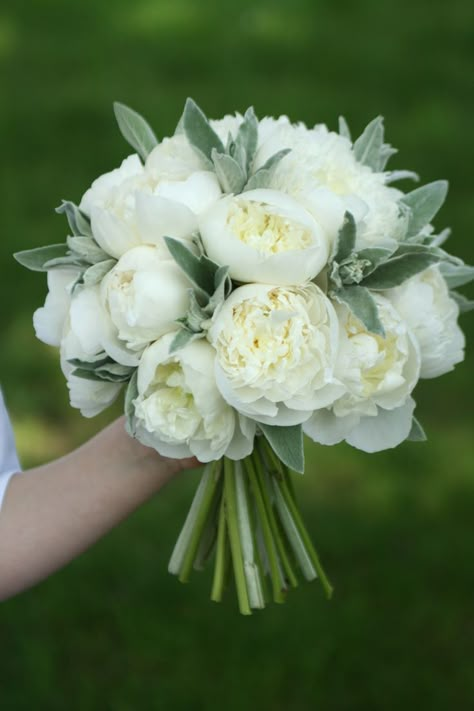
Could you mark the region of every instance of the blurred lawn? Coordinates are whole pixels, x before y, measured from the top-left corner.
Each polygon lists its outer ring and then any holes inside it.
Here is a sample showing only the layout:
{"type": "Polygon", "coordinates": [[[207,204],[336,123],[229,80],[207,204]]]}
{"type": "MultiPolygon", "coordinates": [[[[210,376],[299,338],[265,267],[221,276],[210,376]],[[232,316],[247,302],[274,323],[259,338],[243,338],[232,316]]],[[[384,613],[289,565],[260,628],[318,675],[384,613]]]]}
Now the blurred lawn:
{"type": "MultiPolygon", "coordinates": [[[[369,456],[346,447],[308,449],[308,475],[298,484],[309,526],[337,590],[332,603],[326,603],[317,584],[293,592],[287,604],[242,620],[231,597],[220,607],[208,602],[209,574],[196,575],[190,586],[182,586],[166,573],[167,560],[197,480],[195,473],[181,478],[88,553],[36,589],[0,606],[0,708],[5,711],[42,710],[145,711],[159,709],[237,710],[259,706],[269,711],[314,709],[363,711],[405,708],[470,710],[474,702],[473,540],[474,501],[472,383],[472,355],[453,373],[417,387],[418,413],[430,436],[427,445],[405,444],[396,451],[369,456]]],[[[258,115],[287,113],[294,119],[335,124],[343,112],[356,133],[379,112],[386,117],[388,140],[401,149],[392,166],[417,170],[425,181],[448,177],[452,189],[437,224],[452,226],[451,250],[474,263],[473,139],[474,14],[469,0],[324,2],[319,0],[219,3],[203,0],[145,0],[108,2],[43,0],[18,0],[0,12],[2,237],[0,242],[1,380],[13,416],[23,465],[30,466],[61,454],[94,433],[112,414],[88,421],[69,408],[55,353],[34,339],[31,313],[44,300],[46,280],[23,270],[10,259],[13,251],[64,239],[65,224],[52,210],[64,198],[78,200],[93,178],[117,165],[128,151],[113,123],[111,103],[118,98],[146,114],[160,136],[172,131],[187,95],[192,95],[212,117],[254,104],[258,115]]],[[[474,318],[464,317],[464,328],[472,344],[474,318]]]]}

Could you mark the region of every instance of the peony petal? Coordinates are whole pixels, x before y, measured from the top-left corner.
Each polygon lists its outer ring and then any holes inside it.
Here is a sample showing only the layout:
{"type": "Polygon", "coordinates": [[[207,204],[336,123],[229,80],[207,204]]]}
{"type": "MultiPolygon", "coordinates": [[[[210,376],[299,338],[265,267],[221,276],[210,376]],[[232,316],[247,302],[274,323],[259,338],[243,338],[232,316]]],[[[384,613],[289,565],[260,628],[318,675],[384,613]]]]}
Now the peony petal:
{"type": "Polygon", "coordinates": [[[405,440],[410,432],[413,414],[416,404],[412,398],[408,398],[404,405],[396,409],[386,410],[379,408],[377,416],[373,417],[362,417],[359,424],[354,428],[346,438],[347,442],[358,449],[370,453],[376,452],[395,447],[405,440]]]}
{"type": "Polygon", "coordinates": [[[322,409],[314,412],[310,418],[303,424],[303,432],[315,442],[325,445],[334,445],[344,440],[355,426],[359,423],[359,416],[354,414],[343,417],[338,417],[330,410],[326,409],[322,409]]]}

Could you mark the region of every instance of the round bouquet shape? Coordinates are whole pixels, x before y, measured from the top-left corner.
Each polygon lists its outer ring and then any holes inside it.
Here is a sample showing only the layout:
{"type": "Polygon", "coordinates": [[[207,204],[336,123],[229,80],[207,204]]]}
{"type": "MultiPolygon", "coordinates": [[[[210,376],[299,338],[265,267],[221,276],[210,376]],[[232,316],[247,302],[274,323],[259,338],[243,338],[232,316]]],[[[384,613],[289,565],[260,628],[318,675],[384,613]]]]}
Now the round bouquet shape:
{"type": "Polygon", "coordinates": [[[319,579],[329,598],[333,592],[304,524],[295,498],[294,478],[304,473],[304,435],[325,446],[344,441],[368,453],[394,447],[406,440],[425,440],[423,429],[414,415],[413,391],[419,379],[441,376],[464,358],[464,336],[458,324],[459,314],[474,305],[455,289],[473,279],[474,270],[442,247],[450,231],[435,232],[432,221],[446,197],[447,182],[437,181],[406,193],[392,186],[397,179],[419,179],[412,171],[385,169],[394,149],[384,142],[383,118],[375,118],[354,142],[343,118],[336,133],[322,124],[309,128],[286,117],[257,119],[253,110],[210,121],[195,102],[188,98],[174,135],[159,142],[145,119],[122,103],[114,106],[119,128],[134,151],[119,167],[95,180],[79,202],[64,201],[57,211],[66,215],[70,230],[65,242],[16,253],[16,260],[32,270],[47,272],[49,291],[44,305],[33,314],[37,338],[58,348],[72,406],[89,418],[107,408],[123,391],[127,432],[167,458],[196,457],[204,466],[200,483],[171,557],[168,570],[185,583],[193,572],[214,561],[211,598],[219,602],[233,576],[240,611],[246,615],[272,601],[282,602],[300,580],[319,579]]]}

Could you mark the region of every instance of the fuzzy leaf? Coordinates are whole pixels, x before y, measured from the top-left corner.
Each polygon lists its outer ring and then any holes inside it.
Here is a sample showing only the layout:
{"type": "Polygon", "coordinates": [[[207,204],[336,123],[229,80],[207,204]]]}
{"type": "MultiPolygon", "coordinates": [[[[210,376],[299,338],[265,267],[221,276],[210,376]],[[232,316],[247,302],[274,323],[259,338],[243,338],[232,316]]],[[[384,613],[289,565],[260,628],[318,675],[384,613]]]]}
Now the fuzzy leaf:
{"type": "Polygon", "coordinates": [[[48,269],[45,265],[53,260],[62,259],[68,257],[68,249],[66,243],[61,243],[18,252],[14,253],[15,260],[23,266],[33,271],[47,271],[48,269]]]}
{"type": "Polygon", "coordinates": [[[158,140],[153,131],[145,119],[139,114],[127,106],[118,102],[114,102],[114,112],[120,130],[124,138],[136,151],[144,164],[151,151],[158,145],[158,140]]]}
{"type": "Polygon", "coordinates": [[[445,280],[450,288],[458,287],[468,283],[474,279],[474,267],[465,264],[457,265],[446,263],[440,264],[440,270],[445,280]]]}
{"type": "Polygon", "coordinates": [[[191,145],[200,151],[207,159],[212,160],[212,150],[216,149],[218,153],[225,153],[224,147],[219,137],[212,128],[206,116],[192,99],[188,98],[186,102],[183,117],[183,125],[184,131],[191,145]]]}
{"type": "Polygon", "coordinates": [[[376,290],[386,290],[398,286],[411,277],[424,270],[433,264],[439,261],[439,257],[429,253],[408,253],[390,259],[378,266],[372,273],[365,277],[362,283],[365,287],[376,290]]]}
{"type": "Polygon", "coordinates": [[[185,346],[190,342],[201,336],[201,333],[196,333],[185,328],[181,328],[176,334],[169,347],[169,354],[174,353],[179,350],[185,346]]]}
{"type": "Polygon", "coordinates": [[[368,124],[359,138],[355,142],[353,146],[354,155],[357,161],[364,165],[368,166],[374,170],[379,170],[380,154],[383,144],[384,134],[383,117],[378,116],[368,124]]]}
{"type": "Polygon", "coordinates": [[[214,279],[218,266],[204,255],[198,258],[180,241],[170,237],[165,237],[166,244],[172,257],[194,285],[200,290],[202,294],[209,296],[214,292],[214,279]]]}
{"type": "Polygon", "coordinates": [[[94,264],[111,258],[106,252],[105,253],[93,238],[82,236],[68,236],[67,241],[68,246],[71,251],[77,254],[91,264],[94,264]]]}
{"type": "Polygon", "coordinates": [[[409,434],[406,441],[422,442],[427,440],[427,437],[422,426],[415,416],[413,416],[411,429],[409,434]]]}
{"type": "Polygon", "coordinates": [[[465,313],[470,311],[474,309],[474,300],[469,299],[461,293],[454,291],[450,291],[450,297],[457,303],[459,307],[460,313],[465,313]]]}
{"type": "Polygon", "coordinates": [[[224,193],[232,193],[236,194],[241,192],[245,183],[246,177],[238,162],[230,156],[225,154],[220,154],[214,149],[212,149],[212,159],[216,174],[222,189],[224,193]]]}
{"type": "Polygon", "coordinates": [[[133,374],[130,380],[125,394],[124,409],[126,420],[125,428],[130,436],[135,437],[135,410],[133,402],[138,396],[138,387],[137,385],[138,369],[136,369],[133,374]]]}
{"type": "Polygon", "coordinates": [[[232,154],[238,161],[240,156],[240,165],[243,171],[247,173],[256,150],[258,138],[258,121],[255,115],[253,107],[249,107],[246,112],[243,121],[239,127],[234,144],[234,151],[232,154]]]}
{"type": "Polygon", "coordinates": [[[339,231],[336,242],[337,246],[337,251],[335,255],[334,260],[340,264],[343,260],[348,258],[354,249],[356,237],[356,228],[354,218],[350,212],[346,211],[344,217],[342,226],[339,231]]]}
{"type": "Polygon", "coordinates": [[[356,318],[360,320],[368,331],[385,337],[385,332],[379,317],[377,305],[369,290],[359,285],[355,285],[340,288],[330,294],[339,302],[344,304],[349,308],[356,318]]]}
{"type": "Polygon", "coordinates": [[[430,223],[441,207],[445,200],[448,189],[448,183],[444,180],[440,180],[428,184],[414,190],[403,197],[400,201],[401,204],[406,206],[410,209],[410,213],[407,233],[406,237],[415,236],[425,226],[430,223]]]}
{"type": "Polygon", "coordinates": [[[338,123],[339,135],[346,138],[350,141],[351,141],[351,135],[349,127],[344,116],[339,116],[338,121],[338,123]]]}
{"type": "Polygon", "coordinates": [[[300,473],[304,473],[304,457],[303,434],[301,425],[297,425],[284,427],[273,426],[259,423],[259,426],[268,442],[277,456],[286,466],[295,471],[300,473]]]}
{"type": "Polygon", "coordinates": [[[92,231],[89,218],[72,202],[63,200],[61,204],[55,211],[59,214],[65,214],[69,225],[73,235],[77,236],[92,237],[92,231]]]}
{"type": "Polygon", "coordinates": [[[275,169],[279,162],[289,153],[291,149],[283,149],[269,158],[264,165],[255,172],[249,179],[244,188],[245,191],[270,187],[272,177],[275,169]]]}
{"type": "Polygon", "coordinates": [[[86,270],[83,275],[83,282],[87,287],[93,286],[101,282],[105,275],[116,265],[116,260],[112,259],[108,259],[93,265],[86,270]]]}

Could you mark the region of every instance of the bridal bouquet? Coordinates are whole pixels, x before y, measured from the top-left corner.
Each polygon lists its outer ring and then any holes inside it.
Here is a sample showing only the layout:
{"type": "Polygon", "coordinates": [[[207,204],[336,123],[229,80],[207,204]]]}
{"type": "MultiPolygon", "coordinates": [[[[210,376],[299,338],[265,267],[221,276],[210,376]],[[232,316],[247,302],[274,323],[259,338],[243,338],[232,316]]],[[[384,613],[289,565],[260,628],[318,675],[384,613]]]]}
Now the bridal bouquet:
{"type": "Polygon", "coordinates": [[[159,141],[144,118],[121,103],[114,106],[119,128],[135,152],[118,167],[95,180],[77,205],[67,200],[56,210],[68,218],[69,232],[65,242],[18,253],[15,259],[30,269],[47,272],[49,291],[44,306],[33,314],[37,338],[60,349],[61,366],[69,388],[71,405],[90,418],[108,406],[124,391],[128,434],[167,457],[182,458],[194,455],[206,466],[168,568],[183,581],[213,558],[212,600],[219,601],[233,571],[240,611],[247,615],[271,599],[280,603],[299,578],[319,579],[329,597],[332,591],[296,505],[291,472],[304,472],[303,435],[328,446],[344,441],[368,453],[394,447],[406,440],[426,439],[414,412],[413,391],[419,379],[438,377],[463,359],[464,337],[456,319],[474,304],[453,289],[473,279],[474,270],[443,249],[449,230],[437,233],[431,223],[446,197],[447,182],[437,181],[405,193],[391,185],[399,179],[419,179],[412,171],[385,169],[394,149],[384,141],[383,119],[375,118],[354,142],[343,118],[336,133],[321,123],[310,129],[285,117],[257,119],[253,110],[212,121],[189,99],[173,136],[159,141]]]}

